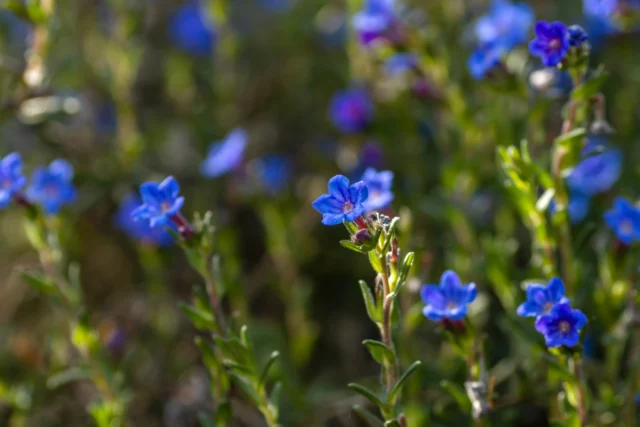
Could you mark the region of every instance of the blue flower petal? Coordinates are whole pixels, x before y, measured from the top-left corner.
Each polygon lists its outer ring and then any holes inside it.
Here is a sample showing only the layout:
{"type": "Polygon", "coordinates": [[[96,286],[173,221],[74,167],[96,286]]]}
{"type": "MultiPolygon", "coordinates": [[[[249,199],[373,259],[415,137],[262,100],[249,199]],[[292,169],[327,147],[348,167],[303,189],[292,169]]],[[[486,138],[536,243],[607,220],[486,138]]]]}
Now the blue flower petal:
{"type": "Polygon", "coordinates": [[[344,203],[348,201],[351,201],[349,197],[349,179],[342,175],[337,175],[329,180],[328,184],[328,188],[329,194],[338,200],[344,203]]]}

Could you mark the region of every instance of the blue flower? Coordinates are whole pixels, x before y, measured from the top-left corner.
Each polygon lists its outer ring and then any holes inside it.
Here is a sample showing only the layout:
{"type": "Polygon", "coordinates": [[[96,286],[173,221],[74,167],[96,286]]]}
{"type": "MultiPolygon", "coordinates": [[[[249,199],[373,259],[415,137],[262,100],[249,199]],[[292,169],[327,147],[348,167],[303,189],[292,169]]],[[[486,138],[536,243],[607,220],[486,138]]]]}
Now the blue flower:
{"type": "Polygon", "coordinates": [[[179,48],[189,54],[196,56],[210,55],[213,49],[216,36],[212,25],[208,20],[202,8],[197,0],[192,0],[179,8],[170,18],[168,31],[171,41],[179,48]]]}
{"type": "Polygon", "coordinates": [[[607,211],[604,216],[606,222],[615,232],[619,240],[626,244],[630,244],[635,240],[640,239],[640,210],[623,198],[619,197],[614,201],[614,206],[612,210],[607,211]]]}
{"type": "Polygon", "coordinates": [[[377,39],[388,37],[393,32],[396,21],[396,14],[394,8],[395,0],[365,0],[363,9],[354,16],[352,22],[355,31],[363,44],[367,45],[377,39]]]}
{"type": "Polygon", "coordinates": [[[570,301],[564,295],[565,289],[562,281],[559,277],[554,277],[549,282],[546,287],[538,284],[531,284],[526,288],[527,301],[521,304],[517,310],[517,315],[525,317],[537,317],[549,313],[554,306],[561,303],[567,303],[570,301]]]}
{"type": "Polygon", "coordinates": [[[360,181],[350,185],[347,177],[341,175],[337,175],[330,179],[328,183],[328,188],[329,194],[324,194],[314,201],[312,205],[319,213],[323,214],[322,224],[327,225],[335,225],[340,224],[344,221],[351,222],[355,220],[365,212],[363,204],[368,198],[368,189],[364,182],[360,181]]]}
{"type": "Polygon", "coordinates": [[[567,303],[562,303],[553,307],[549,313],[538,317],[535,323],[536,330],[545,336],[546,345],[549,347],[556,347],[563,346],[572,347],[578,344],[580,336],[580,330],[583,329],[587,322],[587,318],[580,310],[574,309],[567,303]]]}
{"type": "Polygon", "coordinates": [[[573,25],[568,27],[568,34],[569,42],[570,46],[574,47],[578,47],[588,41],[588,35],[582,27],[578,25],[573,25]]]}
{"type": "MultiPolygon", "coordinates": [[[[568,202],[567,210],[571,223],[578,223],[585,219],[588,213],[590,202],[591,201],[590,197],[578,191],[571,191],[569,195],[569,204],[568,202]]],[[[551,214],[556,214],[556,204],[555,199],[552,199],[549,204],[548,208],[551,214]]]]}
{"type": "Polygon", "coordinates": [[[569,51],[569,40],[568,31],[565,25],[561,22],[557,22],[549,23],[545,21],[538,21],[534,28],[536,36],[529,44],[529,49],[532,55],[540,57],[545,66],[556,66],[562,61],[569,51]]]}
{"type": "Polygon", "coordinates": [[[291,176],[292,170],[291,160],[281,155],[271,155],[260,159],[257,163],[257,173],[260,180],[267,190],[273,193],[277,193],[284,189],[287,185],[291,176]]]}
{"type": "Polygon", "coordinates": [[[147,221],[137,221],[132,217],[132,213],[142,204],[142,200],[134,194],[128,194],[122,201],[114,218],[116,226],[134,239],[143,243],[158,246],[166,246],[174,243],[174,238],[165,228],[152,228],[147,221]]]}
{"type": "Polygon", "coordinates": [[[636,0],[583,0],[583,6],[584,12],[587,18],[587,22],[589,27],[589,34],[598,41],[603,37],[615,34],[624,31],[632,29],[637,26],[637,19],[629,19],[640,12],[640,1],[636,0]]]}
{"type": "Polygon", "coordinates": [[[464,287],[455,271],[447,270],[442,275],[440,281],[440,285],[424,285],[421,289],[420,293],[423,301],[426,305],[423,310],[423,314],[431,320],[439,321],[443,319],[458,320],[462,319],[467,315],[468,305],[476,299],[477,295],[476,285],[472,283],[464,287]]]}
{"type": "Polygon", "coordinates": [[[4,157],[0,162],[0,208],[3,208],[9,205],[15,193],[19,191],[26,183],[26,179],[22,173],[22,159],[18,153],[11,153],[4,157]]]}
{"type": "Polygon", "coordinates": [[[506,50],[510,50],[517,45],[525,42],[534,19],[534,14],[531,8],[524,4],[513,4],[504,0],[495,0],[488,14],[479,19],[475,27],[475,31],[476,37],[481,46],[485,46],[489,45],[500,46],[506,50]]]}
{"type": "Polygon", "coordinates": [[[620,151],[616,149],[609,149],[601,153],[588,156],[575,167],[567,179],[567,184],[572,190],[577,191],[589,196],[606,192],[612,187],[619,178],[621,171],[622,155],[620,151]]]}
{"type": "Polygon", "coordinates": [[[408,53],[397,53],[388,58],[385,62],[385,67],[386,73],[390,76],[394,76],[399,75],[411,69],[417,65],[417,60],[416,56],[412,53],[408,53]]]}
{"type": "Polygon", "coordinates": [[[366,184],[368,191],[368,198],[363,204],[367,212],[379,210],[388,206],[394,198],[394,195],[391,190],[394,174],[390,171],[383,171],[379,172],[372,168],[368,168],[362,177],[362,181],[366,184]]]}
{"type": "Polygon", "coordinates": [[[500,64],[502,56],[505,52],[503,46],[493,44],[477,47],[470,56],[467,63],[469,71],[474,79],[479,80],[483,78],[492,70],[500,64]]]}
{"type": "Polygon", "coordinates": [[[245,130],[239,129],[235,129],[226,136],[224,140],[214,143],[210,147],[206,158],[201,165],[201,174],[206,177],[210,178],[214,178],[227,173],[237,168],[242,163],[246,146],[248,141],[248,136],[245,130]]]}
{"type": "Polygon", "coordinates": [[[362,89],[355,88],[340,91],[335,94],[332,99],[329,108],[329,115],[334,125],[340,130],[344,132],[354,133],[362,130],[372,122],[374,110],[371,98],[366,91],[362,89]]]}
{"type": "Polygon", "coordinates": [[[259,0],[260,6],[265,10],[269,12],[276,13],[280,13],[285,11],[289,9],[293,6],[294,0],[259,0]]]}
{"type": "Polygon", "coordinates": [[[152,228],[158,225],[166,225],[171,223],[172,217],[177,216],[184,203],[184,197],[179,197],[180,189],[179,185],[173,177],[169,176],[160,183],[152,182],[146,182],[140,186],[140,193],[143,203],[134,210],[131,214],[132,218],[137,221],[147,221],[152,228]]]}
{"type": "Polygon", "coordinates": [[[57,214],[64,205],[75,201],[76,197],[76,190],[72,183],[74,172],[73,167],[65,160],[59,159],[54,161],[46,168],[38,168],[34,171],[30,185],[27,191],[27,196],[30,201],[40,204],[43,208],[46,214],[50,215],[57,214]]]}

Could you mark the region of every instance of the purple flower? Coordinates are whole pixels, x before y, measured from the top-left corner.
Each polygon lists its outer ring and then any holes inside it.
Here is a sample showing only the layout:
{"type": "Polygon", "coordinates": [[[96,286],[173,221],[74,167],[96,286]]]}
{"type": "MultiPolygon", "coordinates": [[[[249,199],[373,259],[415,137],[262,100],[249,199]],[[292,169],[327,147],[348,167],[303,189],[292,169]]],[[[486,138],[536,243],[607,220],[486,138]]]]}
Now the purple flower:
{"type": "Polygon", "coordinates": [[[579,47],[584,43],[588,41],[588,36],[585,30],[581,26],[577,25],[573,25],[568,27],[568,32],[569,42],[570,46],[575,47],[579,47]]]}
{"type": "Polygon", "coordinates": [[[47,215],[57,214],[64,205],[75,201],[76,197],[76,190],[72,182],[74,171],[70,163],[65,160],[59,159],[54,161],[46,168],[38,168],[34,171],[30,185],[27,191],[27,196],[30,201],[37,203],[43,207],[44,211],[47,215]]]}
{"type": "Polygon", "coordinates": [[[171,218],[179,214],[179,212],[184,203],[184,197],[179,197],[180,187],[176,180],[171,175],[160,183],[152,182],[146,182],[140,186],[140,193],[143,203],[131,212],[132,218],[137,221],[148,221],[150,227],[152,228],[158,225],[166,225],[171,222],[171,218]]]}
{"type": "Polygon", "coordinates": [[[521,304],[517,310],[517,315],[525,317],[537,317],[549,313],[554,306],[561,303],[567,303],[570,301],[564,295],[565,289],[562,281],[559,277],[554,277],[549,282],[546,287],[538,284],[532,284],[527,287],[526,291],[527,301],[521,304]]]}
{"type": "Polygon", "coordinates": [[[11,153],[4,157],[0,162],[0,209],[8,206],[16,192],[26,185],[26,179],[22,173],[22,159],[18,153],[11,153]]]}
{"type": "Polygon", "coordinates": [[[343,132],[354,133],[361,131],[370,124],[373,118],[374,110],[371,98],[366,91],[362,89],[355,88],[353,89],[348,89],[337,92],[332,98],[329,109],[329,113],[331,120],[336,127],[343,132]]]}
{"type": "Polygon", "coordinates": [[[362,43],[367,45],[377,39],[387,37],[395,30],[396,16],[394,8],[395,0],[365,0],[363,9],[354,16],[352,22],[355,31],[359,36],[362,43]]]}
{"type": "Polygon", "coordinates": [[[540,57],[545,66],[556,66],[562,61],[568,52],[569,48],[569,40],[568,31],[565,25],[561,22],[557,22],[549,23],[545,21],[538,21],[535,26],[535,30],[536,38],[530,42],[529,49],[532,55],[540,57]]]}
{"type": "Polygon", "coordinates": [[[572,309],[568,303],[562,303],[553,307],[549,313],[538,317],[535,323],[536,330],[545,336],[546,345],[549,347],[556,347],[563,346],[572,347],[578,344],[580,336],[580,330],[583,329],[587,322],[587,318],[580,310],[572,309]]]}
{"type": "Polygon", "coordinates": [[[572,171],[567,180],[567,184],[572,190],[577,191],[589,196],[606,192],[612,187],[619,178],[621,171],[622,155],[620,151],[616,149],[610,149],[601,153],[589,156],[580,162],[572,171]]]}
{"type": "Polygon", "coordinates": [[[635,240],[640,239],[640,210],[623,198],[619,197],[614,202],[614,207],[605,213],[604,218],[609,227],[613,229],[619,240],[626,244],[630,244],[635,240]]]}
{"type": "Polygon", "coordinates": [[[323,214],[322,224],[327,225],[335,225],[340,224],[344,221],[351,222],[355,220],[365,212],[363,204],[367,199],[368,195],[368,189],[364,182],[360,181],[350,185],[347,177],[341,175],[337,175],[329,180],[328,187],[329,194],[322,195],[311,204],[319,213],[323,214]]]}
{"type": "Polygon", "coordinates": [[[504,0],[495,0],[488,14],[479,19],[475,27],[476,38],[481,46],[485,46],[489,45],[500,46],[506,50],[510,50],[517,45],[525,42],[534,19],[534,14],[531,8],[524,4],[513,4],[504,0]]]}
{"type": "Polygon", "coordinates": [[[474,79],[479,80],[485,77],[490,71],[494,69],[500,64],[504,49],[502,46],[494,44],[477,47],[470,56],[467,63],[469,71],[474,79]]]}
{"type": "Polygon", "coordinates": [[[206,177],[210,178],[214,178],[227,173],[237,168],[242,162],[244,158],[244,153],[248,140],[248,136],[245,130],[240,129],[236,129],[227,135],[225,139],[215,143],[210,146],[207,156],[201,165],[201,174],[206,177]]]}
{"type": "Polygon", "coordinates": [[[366,184],[368,191],[368,198],[363,204],[367,212],[375,211],[387,207],[395,197],[391,190],[394,174],[390,171],[383,171],[379,172],[372,168],[368,168],[362,177],[362,181],[366,184]]]}
{"type": "Polygon", "coordinates": [[[114,219],[117,227],[126,233],[132,238],[143,243],[158,246],[166,246],[174,243],[174,238],[166,229],[157,227],[152,229],[148,221],[137,221],[132,217],[132,213],[142,204],[142,200],[134,194],[130,194],[122,200],[114,219]]]}
{"type": "Polygon", "coordinates": [[[439,285],[424,285],[421,289],[420,293],[423,301],[426,305],[423,310],[423,314],[431,320],[438,321],[443,319],[458,320],[462,319],[467,315],[468,305],[476,299],[477,293],[476,285],[472,283],[464,287],[455,271],[447,270],[442,274],[439,285]]]}
{"type": "Polygon", "coordinates": [[[212,53],[216,36],[212,25],[208,20],[201,6],[197,0],[192,0],[179,8],[170,18],[168,31],[170,40],[179,48],[189,54],[196,56],[204,56],[212,53]]]}

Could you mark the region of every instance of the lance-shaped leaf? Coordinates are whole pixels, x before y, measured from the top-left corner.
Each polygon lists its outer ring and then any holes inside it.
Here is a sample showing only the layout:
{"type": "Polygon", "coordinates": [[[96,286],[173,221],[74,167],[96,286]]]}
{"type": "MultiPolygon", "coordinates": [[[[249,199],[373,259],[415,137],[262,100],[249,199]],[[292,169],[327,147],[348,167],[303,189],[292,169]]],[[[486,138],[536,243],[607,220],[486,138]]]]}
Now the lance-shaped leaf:
{"type": "Polygon", "coordinates": [[[194,306],[183,303],[179,304],[180,309],[184,312],[194,326],[196,328],[205,331],[211,331],[216,330],[216,326],[214,318],[212,313],[202,310],[194,306]]]}
{"type": "Polygon", "coordinates": [[[610,75],[602,65],[593,72],[588,80],[575,88],[571,95],[572,99],[580,101],[587,101],[599,92],[610,75]]]}
{"type": "Polygon", "coordinates": [[[388,398],[387,396],[387,401],[389,405],[393,405],[395,402],[398,395],[401,391],[405,384],[408,378],[420,367],[422,363],[420,361],[416,361],[404,372],[398,381],[393,387],[389,393],[388,398]]]}
{"type": "Polygon", "coordinates": [[[556,166],[563,177],[569,176],[576,164],[579,162],[584,143],[584,138],[587,131],[583,128],[578,128],[558,137],[555,141],[555,156],[559,156],[559,162],[556,166]]]}
{"type": "Polygon", "coordinates": [[[224,367],[221,363],[212,344],[208,341],[206,341],[200,337],[196,337],[195,342],[200,351],[204,363],[211,379],[210,385],[211,384],[213,396],[217,399],[221,399],[225,396],[229,389],[230,385],[229,379],[226,371],[224,367]]]}
{"type": "Polygon", "coordinates": [[[25,271],[20,271],[20,277],[29,285],[39,292],[48,295],[57,296],[61,295],[55,281],[54,281],[46,276],[25,271]]]}
{"type": "Polygon", "coordinates": [[[265,365],[260,375],[258,385],[259,389],[263,388],[267,380],[268,374],[270,369],[273,365],[280,355],[278,351],[273,351],[270,356],[265,365]]]}
{"type": "Polygon", "coordinates": [[[238,375],[235,371],[230,371],[229,374],[233,379],[235,384],[244,392],[254,405],[259,406],[262,399],[261,398],[253,386],[247,378],[241,375],[238,375]]]}
{"type": "Polygon", "coordinates": [[[368,423],[370,427],[384,427],[383,421],[369,411],[359,405],[354,405],[353,409],[362,419],[368,423]]]}
{"type": "Polygon", "coordinates": [[[386,408],[386,404],[372,391],[366,387],[356,383],[350,383],[346,386],[350,389],[360,394],[365,397],[373,403],[380,408],[386,408]]]}
{"type": "Polygon", "coordinates": [[[372,321],[377,323],[381,322],[382,318],[381,313],[376,303],[373,295],[367,284],[363,281],[359,281],[361,291],[365,305],[367,313],[369,317],[372,321]]]}
{"type": "Polygon", "coordinates": [[[369,351],[372,356],[379,364],[383,365],[388,364],[392,364],[392,365],[396,363],[396,357],[395,353],[381,342],[374,340],[365,340],[362,342],[369,351]]]}
{"type": "Polygon", "coordinates": [[[382,248],[380,252],[382,253],[386,253],[392,239],[395,234],[395,231],[399,223],[400,219],[401,218],[395,217],[391,222],[389,225],[385,239],[382,248]]]}
{"type": "Polygon", "coordinates": [[[381,257],[379,256],[378,255],[376,251],[369,251],[368,254],[370,262],[373,268],[377,273],[384,274],[385,272],[386,267],[381,257]]]}
{"type": "Polygon", "coordinates": [[[469,413],[471,410],[471,403],[464,389],[460,386],[452,382],[446,380],[440,381],[440,386],[448,392],[454,399],[457,403],[460,408],[462,412],[469,413]]]}

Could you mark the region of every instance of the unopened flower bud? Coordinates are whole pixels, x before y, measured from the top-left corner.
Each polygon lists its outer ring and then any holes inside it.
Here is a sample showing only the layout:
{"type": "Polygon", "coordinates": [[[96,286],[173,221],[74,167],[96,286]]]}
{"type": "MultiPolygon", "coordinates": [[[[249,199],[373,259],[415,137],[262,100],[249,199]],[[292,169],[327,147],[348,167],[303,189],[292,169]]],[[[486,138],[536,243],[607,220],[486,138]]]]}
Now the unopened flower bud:
{"type": "Polygon", "coordinates": [[[351,240],[354,244],[358,245],[362,245],[369,241],[371,239],[371,235],[367,229],[359,229],[355,234],[351,236],[351,240]]]}

